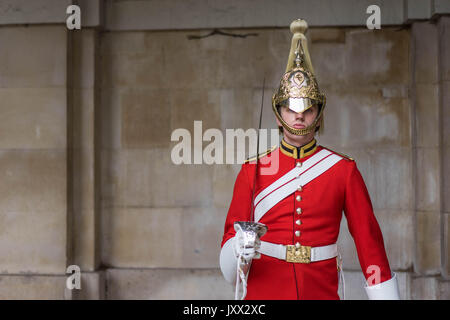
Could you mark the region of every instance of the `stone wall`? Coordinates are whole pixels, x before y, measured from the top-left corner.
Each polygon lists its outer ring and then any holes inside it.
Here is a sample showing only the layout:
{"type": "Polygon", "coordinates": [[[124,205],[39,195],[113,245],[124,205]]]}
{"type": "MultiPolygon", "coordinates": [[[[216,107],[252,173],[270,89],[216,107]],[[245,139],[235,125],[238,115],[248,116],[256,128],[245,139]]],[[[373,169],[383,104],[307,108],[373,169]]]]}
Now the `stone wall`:
{"type": "MultiPolygon", "coordinates": [[[[264,77],[265,81],[263,128],[276,128],[270,105],[271,96],[285,67],[291,36],[287,26],[291,20],[286,12],[275,15],[287,19],[281,23],[261,14],[261,19],[223,18],[230,33],[243,37],[218,35],[197,39],[190,37],[207,35],[214,24],[193,26],[187,21],[156,27],[139,18],[137,7],[147,13],[157,2],[133,1],[80,1],[81,8],[88,9],[82,30],[68,31],[59,15],[56,2],[40,0],[32,8],[26,7],[7,16],[0,10],[0,42],[9,44],[0,48],[0,202],[0,257],[0,298],[103,299],[233,299],[233,287],[224,281],[218,267],[221,236],[234,182],[241,165],[174,165],[171,160],[171,132],[180,127],[194,133],[194,121],[201,120],[203,132],[209,128],[225,129],[254,128],[257,124],[264,77]],[[80,266],[82,273],[82,290],[65,289],[66,267],[73,264],[80,266]],[[127,24],[130,14],[140,21],[127,24]]],[[[438,15],[447,10],[443,2],[435,1],[435,7],[425,5],[420,11],[408,6],[408,17],[427,21],[396,21],[405,16],[397,2],[392,6],[391,23],[403,26],[383,26],[382,30],[369,30],[357,22],[344,24],[334,20],[331,27],[314,20],[307,35],[313,63],[319,83],[327,98],[324,134],[318,137],[320,143],[352,156],[365,179],[384,238],[391,267],[398,274],[402,299],[449,299],[449,229],[450,123],[449,79],[450,75],[450,18],[438,15]]],[[[354,244],[343,218],[339,243],[344,259],[347,299],[365,298],[362,276],[354,244]]],[[[12,8],[10,1],[0,2],[0,9],[12,8]]]]}

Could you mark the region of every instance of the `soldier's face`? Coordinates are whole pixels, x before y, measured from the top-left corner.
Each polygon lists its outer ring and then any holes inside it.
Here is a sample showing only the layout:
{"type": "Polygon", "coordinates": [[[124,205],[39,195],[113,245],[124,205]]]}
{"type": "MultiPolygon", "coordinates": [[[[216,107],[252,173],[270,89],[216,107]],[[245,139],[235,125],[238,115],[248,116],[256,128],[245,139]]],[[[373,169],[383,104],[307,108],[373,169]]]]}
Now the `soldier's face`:
{"type": "MultiPolygon", "coordinates": [[[[301,129],[305,128],[309,126],[313,123],[316,118],[318,114],[318,105],[314,105],[308,109],[304,112],[298,113],[286,107],[280,107],[280,114],[284,121],[290,126],[297,129],[301,129]]],[[[288,143],[295,142],[303,143],[303,140],[307,141],[307,142],[313,138],[316,132],[312,132],[304,136],[297,136],[287,131],[283,128],[285,140],[289,140],[288,143]]],[[[277,120],[278,125],[281,126],[281,123],[277,120]]]]}
{"type": "Polygon", "coordinates": [[[318,105],[314,105],[308,109],[304,112],[298,113],[286,107],[281,107],[280,112],[282,119],[290,126],[299,129],[305,128],[312,124],[316,118],[318,113],[318,105]]]}

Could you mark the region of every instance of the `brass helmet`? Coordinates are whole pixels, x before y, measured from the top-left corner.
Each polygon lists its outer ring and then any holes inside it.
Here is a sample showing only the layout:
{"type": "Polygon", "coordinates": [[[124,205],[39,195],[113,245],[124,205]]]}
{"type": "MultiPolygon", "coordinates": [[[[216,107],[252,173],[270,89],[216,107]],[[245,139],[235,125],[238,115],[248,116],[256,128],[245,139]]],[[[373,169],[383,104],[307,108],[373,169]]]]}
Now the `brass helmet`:
{"type": "Polygon", "coordinates": [[[326,100],[325,96],[320,91],[314,73],[307,46],[307,41],[304,34],[308,27],[306,21],[298,18],[291,23],[290,29],[293,34],[286,72],[281,79],[279,88],[272,98],[272,105],[274,113],[285,129],[289,132],[296,135],[305,135],[315,131],[318,121],[320,121],[320,128],[323,129],[323,111],[325,107],[326,100]],[[301,129],[297,129],[290,126],[282,119],[279,109],[281,106],[285,106],[297,113],[304,112],[316,103],[319,107],[319,111],[315,120],[310,126],[301,129]]]}

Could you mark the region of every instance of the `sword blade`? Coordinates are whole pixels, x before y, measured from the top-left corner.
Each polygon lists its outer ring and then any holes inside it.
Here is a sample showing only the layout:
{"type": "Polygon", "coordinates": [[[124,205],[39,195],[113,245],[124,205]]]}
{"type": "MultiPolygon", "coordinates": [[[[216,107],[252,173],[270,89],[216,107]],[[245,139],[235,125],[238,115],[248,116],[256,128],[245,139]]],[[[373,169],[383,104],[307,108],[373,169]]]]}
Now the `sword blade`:
{"type": "Polygon", "coordinates": [[[256,184],[258,172],[259,164],[259,158],[258,160],[259,152],[259,144],[260,132],[262,123],[262,119],[264,102],[265,80],[265,75],[263,79],[262,91],[262,95],[260,111],[259,123],[258,127],[257,136],[257,148],[256,157],[255,172],[252,191],[251,206],[250,222],[254,222],[255,221],[254,214],[254,200],[256,184]]]}

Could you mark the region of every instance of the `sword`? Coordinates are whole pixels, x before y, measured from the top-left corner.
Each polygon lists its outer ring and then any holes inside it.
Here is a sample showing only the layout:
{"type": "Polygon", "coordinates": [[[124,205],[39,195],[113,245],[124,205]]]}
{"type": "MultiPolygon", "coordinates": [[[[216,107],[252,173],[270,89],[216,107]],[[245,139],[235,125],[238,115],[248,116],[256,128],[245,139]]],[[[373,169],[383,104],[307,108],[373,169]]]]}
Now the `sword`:
{"type": "MultiPolygon", "coordinates": [[[[255,173],[253,183],[251,202],[250,221],[238,221],[234,223],[235,232],[241,231],[241,234],[244,234],[243,241],[244,239],[244,251],[246,247],[254,247],[255,243],[267,232],[267,226],[261,223],[255,222],[254,211],[254,200],[259,164],[258,158],[259,152],[259,140],[262,121],[262,117],[264,101],[265,77],[263,78],[262,95],[259,122],[257,137],[257,148],[255,169],[255,173]]],[[[242,294],[240,300],[244,300],[247,290],[247,279],[252,260],[248,261],[240,254],[238,258],[237,267],[237,274],[235,294],[235,300],[238,300],[240,283],[242,283],[242,294]]],[[[256,253],[254,258],[260,258],[260,253],[256,253]]]]}

